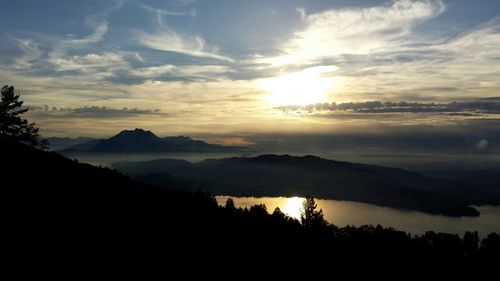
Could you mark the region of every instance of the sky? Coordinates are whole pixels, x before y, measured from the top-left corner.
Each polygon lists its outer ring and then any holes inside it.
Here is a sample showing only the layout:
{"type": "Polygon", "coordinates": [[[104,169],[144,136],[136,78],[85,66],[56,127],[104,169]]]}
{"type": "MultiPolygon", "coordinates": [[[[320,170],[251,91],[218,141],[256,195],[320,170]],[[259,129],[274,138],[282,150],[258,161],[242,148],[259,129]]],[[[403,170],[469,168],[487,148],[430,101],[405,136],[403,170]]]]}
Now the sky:
{"type": "Polygon", "coordinates": [[[0,20],[0,83],[14,85],[30,110],[29,117],[39,125],[45,136],[110,136],[123,129],[140,128],[149,129],[160,135],[191,135],[230,145],[255,145],[265,139],[277,139],[281,136],[294,136],[286,139],[293,142],[297,136],[389,136],[400,136],[402,131],[413,139],[416,134],[431,136],[441,133],[470,142],[474,148],[493,147],[497,141],[500,115],[500,6],[499,0],[375,0],[371,1],[323,0],[114,0],[108,1],[0,0],[3,13],[0,20]]]}

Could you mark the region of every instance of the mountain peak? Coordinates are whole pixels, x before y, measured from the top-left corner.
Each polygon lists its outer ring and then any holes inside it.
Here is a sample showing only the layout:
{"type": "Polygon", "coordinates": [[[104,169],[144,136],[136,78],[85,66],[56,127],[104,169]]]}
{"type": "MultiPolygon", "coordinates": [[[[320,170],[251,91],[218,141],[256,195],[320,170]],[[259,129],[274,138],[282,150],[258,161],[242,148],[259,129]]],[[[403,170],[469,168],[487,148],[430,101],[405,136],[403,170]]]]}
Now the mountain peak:
{"type": "Polygon", "coordinates": [[[116,136],[138,136],[155,137],[155,138],[157,137],[153,132],[139,128],[135,128],[134,130],[124,130],[117,134],[116,136]]]}
{"type": "Polygon", "coordinates": [[[219,151],[242,150],[242,148],[234,148],[224,147],[214,144],[210,144],[200,140],[194,140],[187,136],[165,137],[161,138],[157,136],[152,132],[138,128],[133,129],[135,130],[124,130],[112,137],[101,141],[94,148],[90,149],[95,152],[97,151],[102,152],[154,152],[165,151],[178,152],[200,152],[219,151]]]}
{"type": "Polygon", "coordinates": [[[102,141],[93,148],[93,150],[98,151],[142,151],[149,150],[153,149],[158,146],[161,141],[162,140],[152,132],[137,128],[133,130],[124,130],[112,137],[102,141]]]}

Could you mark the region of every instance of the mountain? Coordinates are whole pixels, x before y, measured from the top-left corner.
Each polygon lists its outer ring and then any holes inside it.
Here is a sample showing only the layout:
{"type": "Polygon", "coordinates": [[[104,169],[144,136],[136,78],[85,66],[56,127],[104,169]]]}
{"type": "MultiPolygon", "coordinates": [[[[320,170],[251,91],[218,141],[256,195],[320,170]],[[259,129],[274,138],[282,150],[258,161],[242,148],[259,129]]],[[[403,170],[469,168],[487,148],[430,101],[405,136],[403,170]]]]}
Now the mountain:
{"type": "Polygon", "coordinates": [[[45,139],[49,142],[50,148],[51,150],[56,151],[67,149],[73,147],[80,145],[84,143],[90,143],[95,140],[95,139],[87,137],[78,137],[74,138],[64,137],[51,137],[45,139]]]}
{"type": "Polygon", "coordinates": [[[419,174],[401,169],[328,160],[313,156],[296,157],[287,155],[262,155],[254,158],[229,158],[217,160],[211,159],[196,163],[179,160],[166,159],[141,162],[120,162],[112,164],[115,169],[133,176],[141,182],[193,191],[198,190],[207,190],[216,195],[249,196],[312,196],[318,198],[359,201],[378,205],[422,211],[428,213],[455,216],[478,216],[479,212],[469,205],[478,204],[500,204],[500,194],[478,188],[473,188],[448,181],[430,178],[419,174]]]}
{"type": "Polygon", "coordinates": [[[62,150],[63,153],[76,152],[109,153],[119,153],[160,152],[249,152],[253,150],[245,147],[231,147],[214,144],[210,144],[200,140],[194,140],[187,136],[167,137],[161,138],[157,136],[152,132],[137,128],[134,130],[125,130],[110,138],[102,140],[93,140],[62,150]]]}

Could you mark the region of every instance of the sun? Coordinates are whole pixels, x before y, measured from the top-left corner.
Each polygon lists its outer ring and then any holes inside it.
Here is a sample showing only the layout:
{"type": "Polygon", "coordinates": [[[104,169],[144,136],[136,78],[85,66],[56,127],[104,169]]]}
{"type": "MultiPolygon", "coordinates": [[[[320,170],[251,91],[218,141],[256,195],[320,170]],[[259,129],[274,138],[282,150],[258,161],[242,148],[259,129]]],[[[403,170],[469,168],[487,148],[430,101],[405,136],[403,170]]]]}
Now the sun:
{"type": "Polygon", "coordinates": [[[297,72],[286,74],[280,76],[264,79],[260,83],[261,87],[269,93],[268,99],[273,106],[298,105],[305,105],[323,102],[325,97],[325,93],[334,86],[333,79],[325,75],[326,73],[334,71],[337,68],[334,66],[317,66],[297,72]]]}
{"type": "Polygon", "coordinates": [[[301,212],[303,205],[304,198],[296,197],[290,197],[292,198],[287,198],[285,203],[284,204],[282,211],[289,216],[296,219],[300,219],[301,212]]]}

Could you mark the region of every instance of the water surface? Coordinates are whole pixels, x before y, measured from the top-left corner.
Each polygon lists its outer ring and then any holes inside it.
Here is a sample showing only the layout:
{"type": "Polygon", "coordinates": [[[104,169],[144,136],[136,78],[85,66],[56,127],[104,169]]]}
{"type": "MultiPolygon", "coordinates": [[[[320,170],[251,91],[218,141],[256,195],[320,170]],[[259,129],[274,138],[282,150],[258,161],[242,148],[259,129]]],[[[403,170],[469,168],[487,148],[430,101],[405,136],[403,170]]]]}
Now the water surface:
{"type": "MultiPolygon", "coordinates": [[[[416,211],[402,210],[378,206],[370,204],[348,201],[326,200],[316,200],[318,208],[323,210],[324,216],[327,221],[341,227],[351,225],[358,226],[370,224],[375,225],[379,224],[385,227],[390,227],[414,234],[421,234],[427,231],[432,230],[438,232],[455,233],[461,235],[466,231],[477,231],[483,237],[492,232],[500,233],[500,207],[488,206],[480,206],[476,208],[482,213],[479,217],[460,217],[460,218],[428,214],[416,211]]],[[[300,218],[300,210],[303,198],[295,197],[288,198],[284,197],[264,197],[260,198],[250,197],[232,197],[237,207],[248,208],[257,204],[265,204],[269,213],[277,207],[290,216],[296,218],[300,218]]],[[[216,196],[218,203],[224,205],[229,196],[216,196]]]]}

